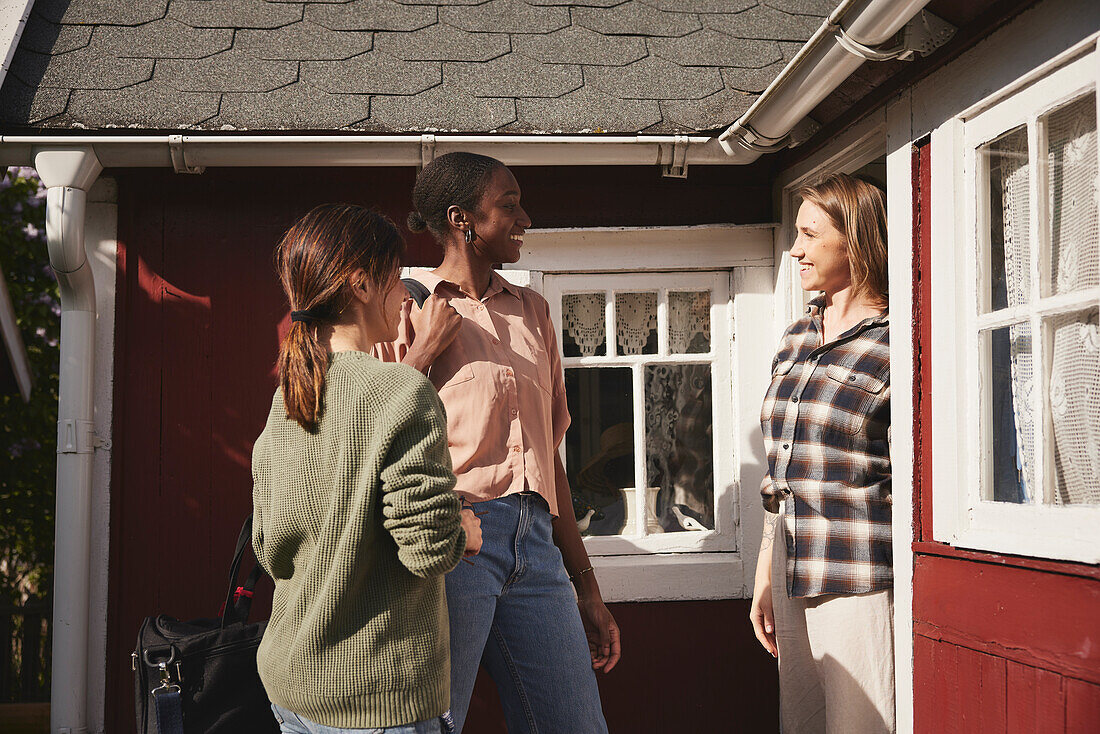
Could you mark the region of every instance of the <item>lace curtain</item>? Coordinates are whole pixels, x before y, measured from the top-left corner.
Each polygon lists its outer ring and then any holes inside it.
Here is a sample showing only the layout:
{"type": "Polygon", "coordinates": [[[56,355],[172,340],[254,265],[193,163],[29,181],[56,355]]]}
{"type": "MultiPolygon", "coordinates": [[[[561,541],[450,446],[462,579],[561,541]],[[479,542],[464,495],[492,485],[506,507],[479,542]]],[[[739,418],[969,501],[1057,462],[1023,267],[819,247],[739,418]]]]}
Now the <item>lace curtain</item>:
{"type": "MultiPolygon", "coordinates": [[[[992,186],[991,196],[1000,198],[991,202],[994,212],[1000,208],[1001,220],[1000,232],[994,224],[990,246],[997,248],[997,234],[1001,236],[1004,265],[1004,280],[994,284],[993,308],[1026,304],[1030,296],[1030,172],[1026,128],[1021,128],[990,146],[991,183],[1000,182],[999,190],[992,186]]],[[[1009,457],[1015,454],[1017,467],[1001,466],[994,467],[1000,479],[996,484],[995,499],[1016,502],[1026,502],[1034,487],[1035,428],[1036,424],[1032,394],[1034,379],[1033,356],[1029,323],[1019,323],[1009,327],[1011,410],[1003,410],[999,413],[1006,418],[1014,417],[1013,426],[996,425],[994,441],[1006,442],[1015,433],[1016,450],[997,451],[1000,456],[1009,457]],[[1018,491],[1008,492],[1007,487],[1018,484],[1018,491]],[[1016,473],[1017,480],[1014,484],[1006,479],[1016,473]]]]}
{"type": "MultiPolygon", "coordinates": [[[[1048,198],[1035,204],[1046,207],[1050,230],[1050,250],[1041,254],[1050,270],[1050,293],[1066,293],[1100,285],[1100,241],[1098,237],[1098,179],[1095,95],[1089,95],[1051,113],[1045,122],[1048,138],[1048,198]]],[[[1045,386],[1051,410],[1056,481],[1053,496],[1054,504],[1100,504],[1100,327],[1097,308],[1047,318],[1043,325],[1052,346],[1049,381],[1045,386]]],[[[1000,234],[993,218],[993,244],[996,249],[998,234],[1003,235],[1003,281],[994,273],[993,308],[1024,304],[1041,294],[1030,285],[1030,182],[1026,130],[1022,128],[989,146],[993,215],[999,208],[1002,216],[1000,234]]],[[[1022,502],[1036,490],[1034,466],[1036,431],[1043,432],[1031,398],[1036,378],[1029,324],[1021,323],[1009,327],[1012,410],[1004,413],[1013,417],[1023,498],[997,497],[1022,502]]],[[[1012,427],[997,425],[994,434],[1011,435],[1012,427]]]]}
{"type": "MultiPolygon", "coordinates": [[[[630,355],[642,354],[652,334],[656,334],[657,322],[657,294],[653,292],[643,292],[639,293],[620,293],[616,295],[616,336],[621,354],[630,355]]],[[[655,348],[648,351],[655,353],[655,348]]]]}
{"type": "MultiPolygon", "coordinates": [[[[694,292],[671,292],[668,297],[669,315],[669,341],[670,353],[677,354],[709,351],[710,335],[710,293],[706,291],[694,292]]],[[[655,339],[657,324],[657,292],[652,292],[616,293],[616,339],[620,354],[631,355],[655,352],[655,339]]],[[[577,345],[582,356],[595,356],[605,341],[605,316],[606,298],[603,292],[567,294],[562,297],[562,319],[565,332],[577,345]]]]}
{"type": "Polygon", "coordinates": [[[671,353],[709,352],[710,338],[710,293],[706,291],[700,292],[669,292],[669,341],[671,353]],[[696,336],[703,336],[702,343],[696,348],[696,336]]]}
{"type": "MultiPolygon", "coordinates": [[[[1053,337],[1049,396],[1052,414],[1056,482],[1054,504],[1100,504],[1100,326],[1096,307],[1087,311],[1056,316],[1048,323],[1053,337]]],[[[1100,242],[1098,238],[1098,192],[1097,137],[1095,95],[1089,95],[1052,113],[1048,121],[1048,159],[1050,182],[1047,206],[1050,219],[1052,290],[1058,294],[1100,285],[1100,242]]]]}
{"type": "Polygon", "coordinates": [[[567,294],[562,297],[562,319],[565,330],[577,345],[582,356],[594,356],[605,341],[605,316],[606,298],[604,293],[592,293],[567,294]]]}
{"type": "Polygon", "coordinates": [[[665,532],[714,529],[710,364],[661,365],[646,366],[645,384],[646,461],[650,486],[658,488],[656,507],[657,522],[665,532]]]}

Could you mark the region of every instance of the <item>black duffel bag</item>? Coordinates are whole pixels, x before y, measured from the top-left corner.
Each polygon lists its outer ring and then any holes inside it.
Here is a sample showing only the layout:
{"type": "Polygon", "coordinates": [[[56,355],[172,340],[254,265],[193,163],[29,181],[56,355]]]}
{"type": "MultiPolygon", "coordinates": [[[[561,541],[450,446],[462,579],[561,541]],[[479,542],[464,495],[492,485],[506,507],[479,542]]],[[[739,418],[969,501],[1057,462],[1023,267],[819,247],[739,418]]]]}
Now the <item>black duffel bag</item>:
{"type": "Polygon", "coordinates": [[[135,673],[136,724],[139,734],[276,734],[279,730],[257,670],[256,653],[267,622],[247,623],[253,591],[262,571],[257,563],[242,586],[237,586],[237,578],[244,553],[251,540],[252,516],[245,521],[237,542],[230,571],[228,592],[220,617],[181,621],[166,615],[146,618],[141,626],[132,660],[135,673]]]}

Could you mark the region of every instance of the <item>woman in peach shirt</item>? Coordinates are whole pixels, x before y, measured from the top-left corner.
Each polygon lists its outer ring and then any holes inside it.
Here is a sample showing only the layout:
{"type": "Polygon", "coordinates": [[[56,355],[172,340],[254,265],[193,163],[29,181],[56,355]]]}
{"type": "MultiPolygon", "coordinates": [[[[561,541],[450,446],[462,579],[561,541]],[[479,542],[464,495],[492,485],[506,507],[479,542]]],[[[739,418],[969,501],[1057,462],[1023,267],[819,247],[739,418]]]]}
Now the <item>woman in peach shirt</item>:
{"type": "Polygon", "coordinates": [[[451,153],[435,159],[417,176],[408,226],[415,231],[430,230],[444,248],[444,260],[438,269],[413,273],[430,294],[420,309],[410,300],[405,303],[397,342],[377,347],[382,358],[399,360],[424,372],[436,387],[446,409],[451,456],[460,496],[475,507],[482,520],[483,548],[476,559],[455,569],[445,578],[452,638],[451,706],[458,732],[462,729],[480,662],[497,685],[510,732],[606,733],[593,670],[610,671],[619,659],[619,629],[604,603],[575,522],[569,486],[558,450],[570,421],[557,341],[547,302],[534,291],[508,283],[493,268],[493,264],[517,262],[524,232],[531,223],[520,203],[520,188],[511,172],[497,160],[469,153],[451,153]]]}

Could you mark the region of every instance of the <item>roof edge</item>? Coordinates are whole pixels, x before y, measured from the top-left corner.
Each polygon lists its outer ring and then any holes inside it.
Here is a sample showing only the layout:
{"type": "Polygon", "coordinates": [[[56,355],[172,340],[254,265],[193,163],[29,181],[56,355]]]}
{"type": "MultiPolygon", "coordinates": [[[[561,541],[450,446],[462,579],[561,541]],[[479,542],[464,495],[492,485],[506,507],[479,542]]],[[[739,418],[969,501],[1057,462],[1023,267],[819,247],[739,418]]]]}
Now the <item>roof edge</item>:
{"type": "Polygon", "coordinates": [[[724,154],[715,137],[668,135],[606,136],[562,135],[321,135],[161,135],[139,136],[96,135],[0,135],[0,165],[32,165],[38,151],[90,146],[104,167],[171,167],[179,173],[200,173],[207,167],[421,166],[444,153],[461,150],[489,154],[510,165],[656,165],[668,168],[668,175],[683,176],[688,165],[703,164],[731,165],[741,162],[724,154]]]}
{"type": "Polygon", "coordinates": [[[0,65],[0,86],[2,86],[24,30],[35,0],[7,0],[0,3],[0,48],[4,53],[2,65],[0,65]]]}

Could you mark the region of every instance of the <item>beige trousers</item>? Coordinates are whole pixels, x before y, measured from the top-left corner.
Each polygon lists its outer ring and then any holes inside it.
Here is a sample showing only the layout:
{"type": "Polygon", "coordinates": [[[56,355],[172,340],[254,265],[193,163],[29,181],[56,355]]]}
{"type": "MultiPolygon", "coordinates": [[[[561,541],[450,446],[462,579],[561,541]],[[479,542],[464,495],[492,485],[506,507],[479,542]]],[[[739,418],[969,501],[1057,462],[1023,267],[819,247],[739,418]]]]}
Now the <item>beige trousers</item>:
{"type": "Polygon", "coordinates": [[[786,551],[781,532],[777,532],[772,558],[772,591],[779,661],[781,731],[785,734],[893,734],[895,727],[893,618],[893,589],[855,595],[838,594],[792,599],[787,596],[785,576],[786,551]]]}

